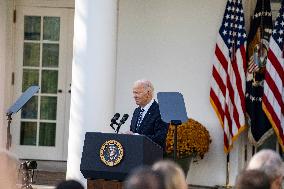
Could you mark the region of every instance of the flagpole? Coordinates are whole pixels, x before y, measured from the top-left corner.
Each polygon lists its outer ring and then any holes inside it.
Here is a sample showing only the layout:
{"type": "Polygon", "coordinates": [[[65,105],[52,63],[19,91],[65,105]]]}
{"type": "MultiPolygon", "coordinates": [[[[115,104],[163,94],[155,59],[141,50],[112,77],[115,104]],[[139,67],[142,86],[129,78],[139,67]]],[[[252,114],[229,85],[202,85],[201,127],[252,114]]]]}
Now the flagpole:
{"type": "Polygon", "coordinates": [[[230,188],[229,184],[229,180],[230,166],[230,153],[228,152],[227,156],[226,160],[227,158],[226,165],[226,188],[230,188]]]}

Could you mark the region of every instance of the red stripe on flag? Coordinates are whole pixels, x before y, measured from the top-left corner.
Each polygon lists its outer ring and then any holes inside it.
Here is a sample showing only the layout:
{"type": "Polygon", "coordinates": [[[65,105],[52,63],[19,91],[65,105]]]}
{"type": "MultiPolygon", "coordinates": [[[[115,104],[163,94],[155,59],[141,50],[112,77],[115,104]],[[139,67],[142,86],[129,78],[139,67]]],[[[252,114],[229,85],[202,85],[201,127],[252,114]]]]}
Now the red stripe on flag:
{"type": "Polygon", "coordinates": [[[243,69],[245,72],[246,68],[246,50],[243,44],[241,47],[240,45],[240,50],[243,62],[243,69]]]}
{"type": "MultiPolygon", "coordinates": [[[[215,113],[218,113],[221,119],[220,122],[221,120],[223,124],[224,122],[224,112],[223,110],[220,102],[214,91],[211,89],[210,92],[210,96],[213,101],[215,106],[215,107],[218,109],[214,111],[218,111],[215,113]]],[[[222,126],[223,128],[223,125],[222,126]]]]}
{"type": "Polygon", "coordinates": [[[273,124],[276,128],[273,129],[277,129],[280,136],[279,136],[282,140],[282,141],[284,140],[282,126],[281,128],[281,123],[272,106],[268,100],[266,96],[263,96],[262,101],[265,106],[267,109],[272,119],[272,120],[269,121],[273,121],[272,126],[273,124]]]}
{"type": "Polygon", "coordinates": [[[274,95],[274,96],[277,101],[281,109],[281,112],[284,116],[284,109],[282,108],[281,107],[284,107],[284,104],[282,100],[282,96],[277,87],[274,81],[271,77],[268,71],[265,76],[265,81],[266,79],[267,84],[274,95]]]}
{"type": "MultiPolygon", "coordinates": [[[[238,127],[238,129],[240,128],[239,117],[235,102],[234,95],[234,90],[228,76],[227,82],[228,84],[227,83],[229,94],[229,95],[233,108],[233,117],[237,127],[238,127]]],[[[231,123],[232,124],[231,122],[230,127],[232,127],[231,123]]],[[[232,135],[233,137],[233,133],[231,133],[232,135]]]]}
{"type": "Polygon", "coordinates": [[[282,86],[284,82],[284,72],[280,62],[279,62],[274,53],[272,50],[269,50],[268,53],[268,58],[273,66],[274,66],[275,70],[277,71],[282,81],[282,86]]]}
{"type": "Polygon", "coordinates": [[[230,147],[227,137],[226,133],[224,131],[224,144],[225,152],[229,152],[228,151],[230,147]]]}
{"type": "Polygon", "coordinates": [[[228,63],[225,57],[222,52],[219,48],[217,44],[216,47],[215,52],[216,56],[221,64],[224,70],[227,70],[228,68],[228,63]]]}
{"type": "Polygon", "coordinates": [[[221,90],[222,93],[225,99],[226,90],[226,87],[222,79],[214,66],[213,65],[213,69],[212,73],[213,77],[221,90]]]}
{"type": "MultiPolygon", "coordinates": [[[[238,90],[240,101],[241,99],[241,103],[242,111],[245,112],[245,101],[244,90],[242,84],[242,79],[240,75],[239,68],[238,70],[237,62],[233,62],[232,65],[235,75],[236,79],[237,90],[238,90]]],[[[246,60],[242,60],[243,63],[246,60]]]]}

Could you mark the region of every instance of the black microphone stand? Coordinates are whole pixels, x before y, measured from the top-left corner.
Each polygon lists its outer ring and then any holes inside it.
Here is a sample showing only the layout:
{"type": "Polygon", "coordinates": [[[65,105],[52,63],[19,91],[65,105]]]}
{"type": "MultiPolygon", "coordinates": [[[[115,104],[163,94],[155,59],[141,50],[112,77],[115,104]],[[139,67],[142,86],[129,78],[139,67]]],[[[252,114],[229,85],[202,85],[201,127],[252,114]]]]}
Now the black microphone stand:
{"type": "Polygon", "coordinates": [[[113,130],[116,130],[113,125],[114,124],[118,124],[116,123],[111,123],[110,125],[113,130]]]}
{"type": "Polygon", "coordinates": [[[177,158],[177,149],[178,151],[177,147],[178,149],[177,141],[178,137],[177,134],[178,136],[177,131],[177,127],[182,124],[181,120],[171,120],[171,124],[174,125],[174,160],[178,159],[177,158]]]}
{"type": "Polygon", "coordinates": [[[7,114],[9,113],[6,114],[8,122],[7,131],[6,149],[7,149],[8,151],[11,146],[12,136],[10,131],[12,118],[12,113],[7,114]]]}
{"type": "Polygon", "coordinates": [[[122,124],[124,124],[124,122],[120,122],[117,127],[116,130],[117,135],[119,131],[122,124]]]}

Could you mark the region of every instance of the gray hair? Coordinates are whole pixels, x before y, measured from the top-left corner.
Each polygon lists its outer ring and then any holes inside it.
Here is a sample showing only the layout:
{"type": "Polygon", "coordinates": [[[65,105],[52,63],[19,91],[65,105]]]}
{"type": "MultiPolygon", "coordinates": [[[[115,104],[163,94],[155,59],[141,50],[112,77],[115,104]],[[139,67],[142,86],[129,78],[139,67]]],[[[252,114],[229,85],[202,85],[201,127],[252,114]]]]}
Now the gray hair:
{"type": "Polygon", "coordinates": [[[163,179],[161,175],[157,172],[156,172],[149,167],[147,166],[141,166],[143,167],[134,168],[136,169],[132,170],[124,182],[124,187],[122,188],[129,189],[160,189],[164,188],[163,185],[163,179]]]}
{"type": "Polygon", "coordinates": [[[263,171],[254,169],[255,170],[245,170],[238,174],[237,179],[236,177],[235,189],[270,189],[270,182],[269,178],[263,171]]]}
{"type": "Polygon", "coordinates": [[[187,189],[188,187],[187,185],[185,176],[183,171],[179,165],[172,161],[168,160],[162,160],[157,162],[152,166],[152,170],[162,173],[160,174],[164,177],[164,181],[165,189],[187,189]]]}
{"type": "Polygon", "coordinates": [[[266,150],[262,150],[255,154],[251,159],[247,167],[247,171],[248,170],[256,169],[264,171],[268,176],[271,182],[272,181],[276,179],[276,178],[280,176],[284,176],[283,167],[283,163],[281,158],[279,154],[272,150],[264,149],[266,150]]]}
{"type": "Polygon", "coordinates": [[[141,85],[145,88],[143,89],[150,91],[153,95],[154,91],[154,88],[152,83],[151,82],[151,81],[144,79],[139,79],[141,80],[137,80],[134,84],[135,85],[141,85]]]}

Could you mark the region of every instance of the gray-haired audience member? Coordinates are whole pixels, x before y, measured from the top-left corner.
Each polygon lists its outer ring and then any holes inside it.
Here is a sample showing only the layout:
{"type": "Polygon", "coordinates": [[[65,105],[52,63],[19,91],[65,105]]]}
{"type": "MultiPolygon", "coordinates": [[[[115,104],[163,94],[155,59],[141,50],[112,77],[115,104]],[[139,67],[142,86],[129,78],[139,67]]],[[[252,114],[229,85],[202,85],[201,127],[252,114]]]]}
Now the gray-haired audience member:
{"type": "Polygon", "coordinates": [[[164,189],[163,184],[163,178],[156,172],[149,167],[140,167],[136,169],[135,169],[131,172],[127,178],[124,183],[124,189],[164,189]]]}
{"type": "Polygon", "coordinates": [[[266,174],[269,178],[270,182],[270,188],[273,189],[280,189],[281,187],[283,176],[284,171],[283,170],[283,163],[281,158],[279,154],[272,150],[265,149],[260,151],[253,156],[250,161],[247,167],[247,170],[251,170],[255,169],[260,170],[266,173],[266,174]]]}
{"type": "Polygon", "coordinates": [[[263,171],[259,170],[247,170],[243,171],[238,175],[236,180],[235,189],[270,189],[270,181],[268,177],[263,171]]]}
{"type": "Polygon", "coordinates": [[[163,178],[165,189],[187,189],[188,187],[186,181],[186,179],[184,173],[181,168],[177,164],[172,161],[168,160],[163,160],[155,163],[152,168],[155,171],[160,172],[163,177],[163,178]]]}
{"type": "Polygon", "coordinates": [[[56,189],[84,189],[84,186],[83,188],[82,184],[75,180],[65,180],[67,181],[63,181],[57,185],[56,189]]]}

